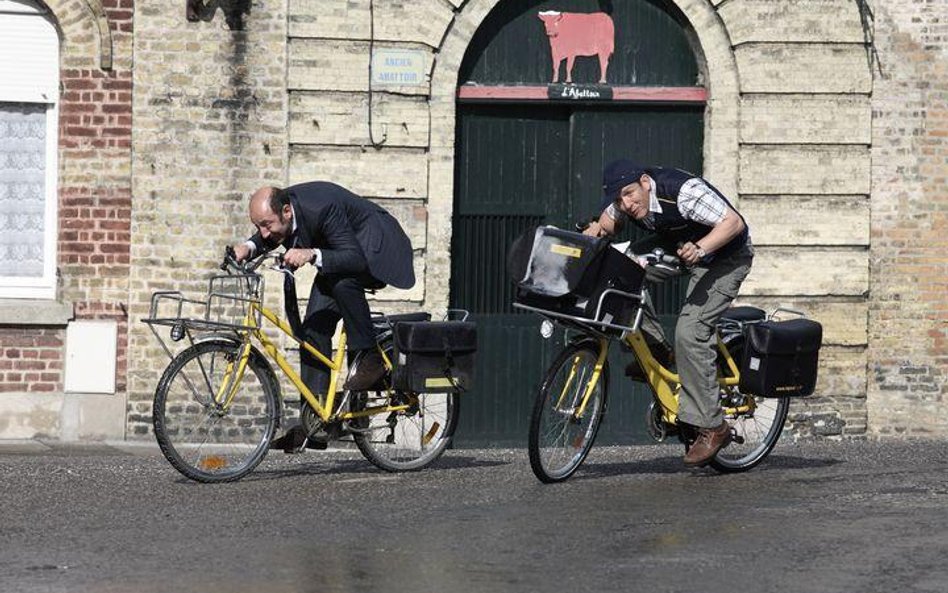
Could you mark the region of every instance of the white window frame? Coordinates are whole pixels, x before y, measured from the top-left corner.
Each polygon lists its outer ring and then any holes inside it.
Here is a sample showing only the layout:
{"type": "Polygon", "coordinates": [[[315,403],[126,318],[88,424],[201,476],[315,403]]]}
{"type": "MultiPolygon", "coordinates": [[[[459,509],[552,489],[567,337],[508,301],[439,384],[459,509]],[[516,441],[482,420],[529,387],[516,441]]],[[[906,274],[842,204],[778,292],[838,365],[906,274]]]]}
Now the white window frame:
{"type": "MultiPolygon", "coordinates": [[[[56,273],[58,257],[57,243],[58,235],[58,158],[59,118],[59,39],[55,26],[46,18],[47,10],[28,0],[0,0],[0,19],[43,19],[49,24],[48,33],[51,37],[47,41],[56,41],[43,47],[48,53],[44,66],[37,71],[30,71],[30,79],[17,78],[14,84],[0,84],[0,103],[24,103],[46,106],[46,149],[44,231],[44,259],[42,276],[24,277],[0,276],[0,298],[43,299],[55,299],[57,283],[56,273]]],[[[34,51],[36,46],[19,44],[11,40],[7,46],[0,46],[0,61],[8,60],[15,64],[19,60],[28,60],[27,52],[34,51]]],[[[0,64],[0,73],[9,70],[0,64]]]]}

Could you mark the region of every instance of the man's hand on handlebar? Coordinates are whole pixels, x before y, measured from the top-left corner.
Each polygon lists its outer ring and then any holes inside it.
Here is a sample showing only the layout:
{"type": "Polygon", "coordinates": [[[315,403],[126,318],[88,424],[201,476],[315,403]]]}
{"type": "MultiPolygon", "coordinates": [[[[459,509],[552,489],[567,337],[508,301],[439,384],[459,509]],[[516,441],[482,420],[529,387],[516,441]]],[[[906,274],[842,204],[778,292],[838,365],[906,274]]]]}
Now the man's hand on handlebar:
{"type": "Polygon", "coordinates": [[[667,254],[661,248],[656,248],[651,252],[640,256],[640,264],[643,259],[645,263],[646,279],[652,282],[659,283],[663,282],[669,278],[680,276],[684,271],[681,260],[673,255],[667,254]]]}
{"type": "Polygon", "coordinates": [[[677,255],[686,266],[690,267],[696,265],[705,255],[704,251],[694,243],[690,241],[680,245],[677,251],[677,255]]]}
{"type": "Polygon", "coordinates": [[[582,231],[584,235],[596,237],[601,237],[605,235],[604,231],[598,221],[592,221],[582,231]]]}
{"type": "Polygon", "coordinates": [[[283,262],[285,266],[293,270],[298,269],[308,263],[312,263],[315,256],[315,250],[307,248],[294,248],[287,250],[283,256],[283,262]]]}
{"type": "Polygon", "coordinates": [[[250,257],[251,252],[249,247],[246,243],[242,243],[231,246],[234,254],[234,258],[237,263],[241,263],[250,257]]]}
{"type": "Polygon", "coordinates": [[[599,218],[594,218],[587,222],[579,222],[575,224],[576,231],[588,236],[597,237],[603,237],[607,235],[606,231],[599,222],[599,218]]]}

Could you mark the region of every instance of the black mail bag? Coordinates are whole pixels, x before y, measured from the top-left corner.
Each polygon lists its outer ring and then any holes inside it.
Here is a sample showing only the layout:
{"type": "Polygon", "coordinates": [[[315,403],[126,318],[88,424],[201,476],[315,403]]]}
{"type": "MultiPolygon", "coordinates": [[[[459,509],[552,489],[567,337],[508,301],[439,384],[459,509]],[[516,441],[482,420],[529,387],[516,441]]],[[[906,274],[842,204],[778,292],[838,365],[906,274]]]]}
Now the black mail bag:
{"type": "Polygon", "coordinates": [[[799,397],[811,395],[814,391],[817,377],[819,351],[822,339],[822,326],[817,322],[807,319],[794,319],[785,321],[769,321],[745,325],[745,343],[740,378],[740,390],[745,393],[769,397],[799,397]]]}
{"type": "Polygon", "coordinates": [[[437,322],[405,322],[394,324],[394,349],[393,388],[403,391],[417,393],[432,393],[465,392],[473,387],[475,356],[477,347],[477,332],[475,323],[456,321],[437,322]]]}
{"type": "Polygon", "coordinates": [[[508,255],[508,271],[516,287],[515,302],[545,310],[622,325],[631,323],[640,303],[614,292],[638,294],[645,276],[641,266],[610,246],[608,241],[548,226],[530,228],[513,242],[508,255]]]}

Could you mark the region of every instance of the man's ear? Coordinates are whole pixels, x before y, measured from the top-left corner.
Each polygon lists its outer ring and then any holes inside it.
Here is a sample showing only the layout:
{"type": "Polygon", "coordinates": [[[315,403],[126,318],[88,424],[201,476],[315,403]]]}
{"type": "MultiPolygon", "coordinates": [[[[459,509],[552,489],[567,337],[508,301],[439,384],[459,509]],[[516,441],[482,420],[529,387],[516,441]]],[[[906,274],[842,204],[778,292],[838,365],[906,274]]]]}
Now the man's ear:
{"type": "Polygon", "coordinates": [[[283,206],[282,213],[281,215],[283,219],[291,218],[293,213],[292,208],[290,204],[287,204],[283,206]]]}

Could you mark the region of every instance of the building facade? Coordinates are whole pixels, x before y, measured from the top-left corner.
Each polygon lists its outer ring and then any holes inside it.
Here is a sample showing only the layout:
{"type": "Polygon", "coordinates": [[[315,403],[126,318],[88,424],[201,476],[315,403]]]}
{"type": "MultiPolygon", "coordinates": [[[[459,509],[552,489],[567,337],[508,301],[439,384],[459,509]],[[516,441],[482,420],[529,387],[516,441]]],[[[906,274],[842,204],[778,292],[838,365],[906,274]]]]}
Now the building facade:
{"type": "MultiPolygon", "coordinates": [[[[504,163],[520,172],[536,157],[515,157],[528,123],[551,147],[560,117],[572,131],[578,118],[593,118],[599,134],[652,113],[661,122],[687,111],[697,124],[695,165],[736,203],[751,225],[758,257],[740,299],[770,309],[782,305],[805,310],[825,326],[818,393],[793,405],[790,420],[794,434],[806,436],[948,435],[945,370],[948,359],[948,238],[948,28],[938,2],[867,0],[587,0],[265,0],[223,2],[143,0],[0,1],[0,30],[22,31],[24,19],[35,19],[28,42],[47,44],[47,65],[27,77],[16,43],[0,52],[0,81],[0,100],[7,164],[0,167],[0,219],[6,252],[0,277],[0,438],[149,438],[152,392],[168,359],[145,324],[151,294],[158,289],[200,293],[226,245],[248,235],[247,195],[258,186],[327,178],[385,206],[401,221],[415,246],[416,287],[406,291],[386,289],[374,296],[374,309],[443,311],[458,302],[463,218],[471,185],[462,164],[506,149],[504,163]],[[616,40],[605,85],[590,75],[599,71],[596,57],[577,57],[572,102],[552,99],[548,68],[553,59],[540,13],[606,13],[616,24],[616,40]],[[24,207],[14,133],[24,127],[45,132],[30,145],[47,155],[24,207]],[[466,122],[519,121],[515,137],[501,134],[475,152],[466,122]],[[649,51],[672,57],[691,52],[679,80],[655,79],[649,51]],[[493,80],[494,56],[544,65],[493,80]],[[649,42],[648,32],[664,26],[680,46],[649,42]],[[517,30],[523,43],[505,51],[498,42],[517,30]],[[611,98],[590,96],[607,88],[611,98]]],[[[599,182],[590,173],[565,180],[570,196],[596,191],[599,182]]],[[[529,364],[510,365],[510,353],[490,359],[493,373],[523,374],[529,364]]],[[[486,418],[491,412],[473,401],[464,414],[486,418]]],[[[529,402],[530,393],[483,396],[529,402]]],[[[477,203],[485,220],[516,205],[493,211],[477,203]]]]}

